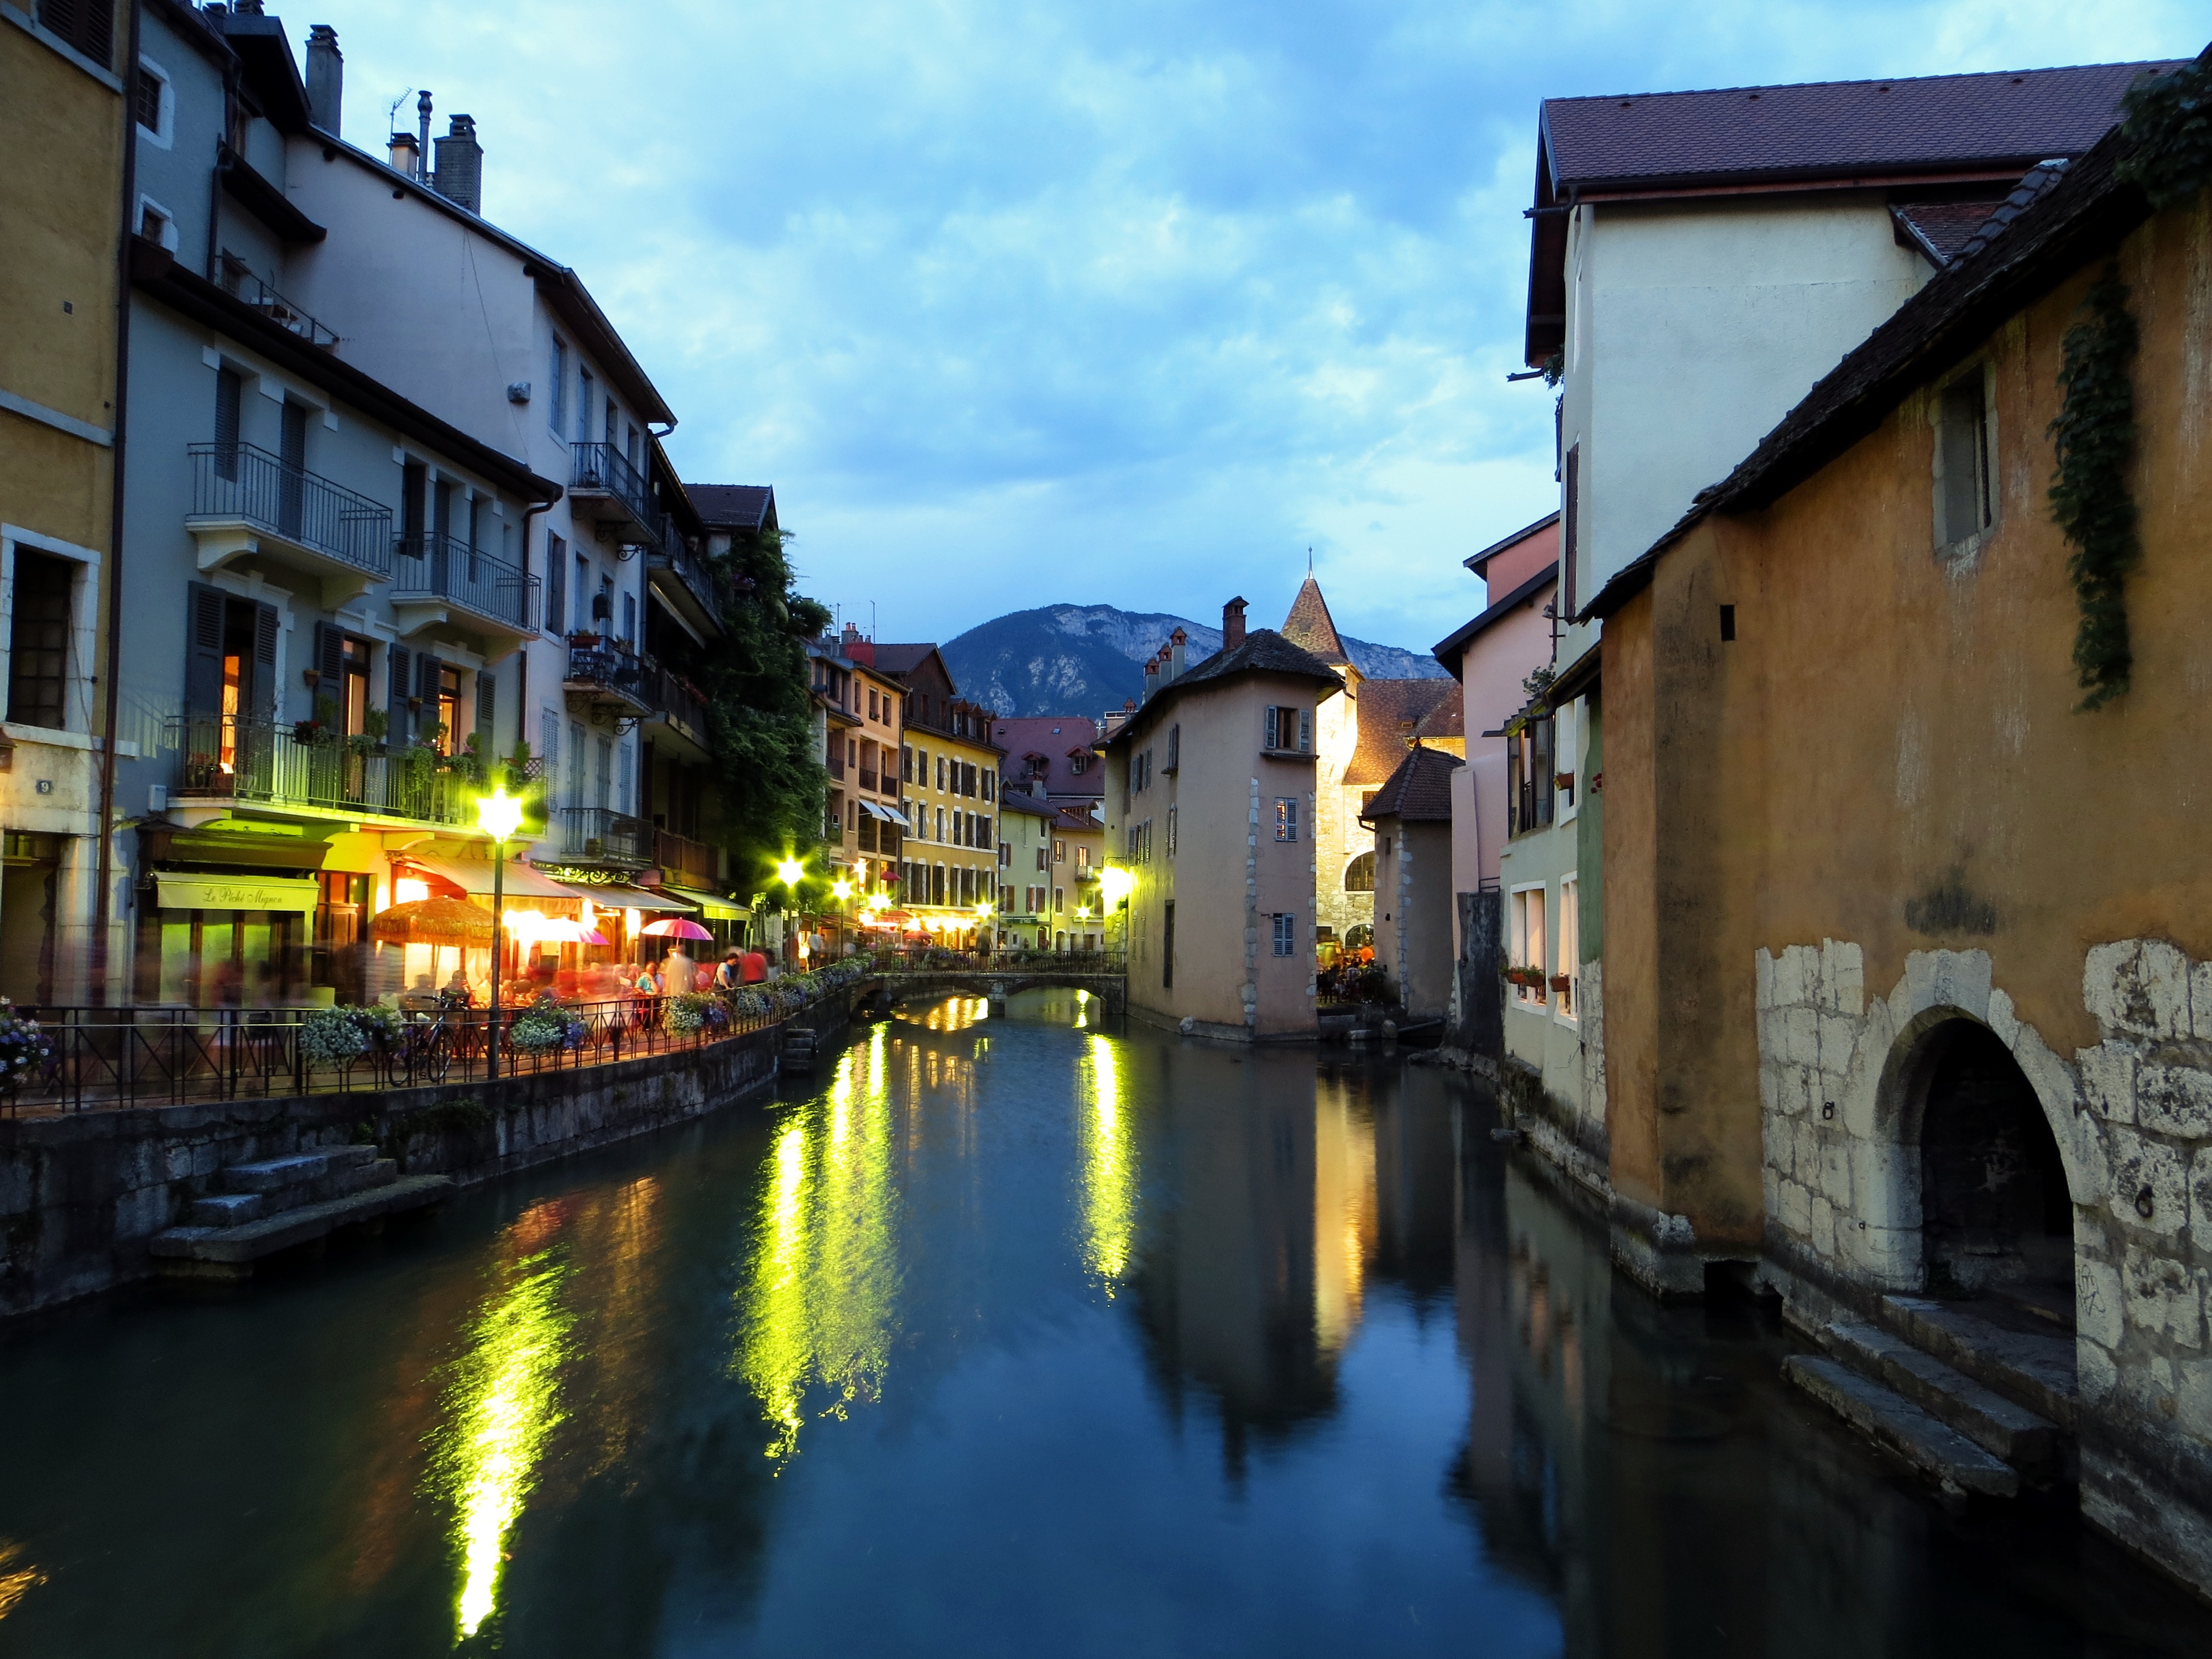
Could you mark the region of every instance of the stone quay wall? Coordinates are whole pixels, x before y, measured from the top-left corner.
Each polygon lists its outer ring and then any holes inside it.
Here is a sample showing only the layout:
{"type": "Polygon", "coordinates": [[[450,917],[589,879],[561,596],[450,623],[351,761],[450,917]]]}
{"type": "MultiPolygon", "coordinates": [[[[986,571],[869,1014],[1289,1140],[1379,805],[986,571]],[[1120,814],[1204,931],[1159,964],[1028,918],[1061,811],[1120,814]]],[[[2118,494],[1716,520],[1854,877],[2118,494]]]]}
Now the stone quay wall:
{"type": "Polygon", "coordinates": [[[181,1221],[193,1200],[210,1193],[223,1166],[339,1145],[374,1141],[405,1175],[447,1174],[460,1185],[479,1183],[657,1130],[726,1107],[775,1080],[779,1034],[794,1026],[832,1036],[875,995],[876,981],[863,979],[775,1025],[693,1049],[575,1069],[394,1091],[325,1093],[0,1119],[0,1320],[40,1310],[149,1276],[151,1237],[181,1221]]]}

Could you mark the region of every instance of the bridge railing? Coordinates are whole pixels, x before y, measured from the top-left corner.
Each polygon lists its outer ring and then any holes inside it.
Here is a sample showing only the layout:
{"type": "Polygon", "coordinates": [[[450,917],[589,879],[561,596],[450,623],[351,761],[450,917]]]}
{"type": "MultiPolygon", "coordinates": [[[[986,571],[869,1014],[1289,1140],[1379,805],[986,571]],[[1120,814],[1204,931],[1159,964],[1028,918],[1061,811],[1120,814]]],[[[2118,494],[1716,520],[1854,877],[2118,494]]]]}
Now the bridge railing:
{"type": "Polygon", "coordinates": [[[872,954],[876,971],[884,974],[1016,973],[1048,973],[1122,975],[1127,969],[1124,951],[958,951],[935,947],[919,947],[912,949],[879,950],[872,954]]]}

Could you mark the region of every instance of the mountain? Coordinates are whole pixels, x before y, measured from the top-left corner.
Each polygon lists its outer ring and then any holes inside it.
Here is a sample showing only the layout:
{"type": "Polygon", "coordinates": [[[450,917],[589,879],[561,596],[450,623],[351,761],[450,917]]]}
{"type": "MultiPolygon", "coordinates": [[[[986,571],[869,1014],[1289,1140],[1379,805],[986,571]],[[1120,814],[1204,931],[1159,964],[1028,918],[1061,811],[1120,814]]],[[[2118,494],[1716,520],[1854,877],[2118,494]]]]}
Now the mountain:
{"type": "MultiPolygon", "coordinates": [[[[1220,630],[1165,613],[1133,613],[1106,605],[1059,605],[1012,613],[980,624],[940,647],[942,655],[963,696],[1006,715],[1079,714],[1093,716],[1142,695],[1143,666],[1178,625],[1188,635],[1187,665],[1194,665],[1220,650],[1220,630]]],[[[1346,652],[1370,678],[1441,678],[1445,671],[1427,654],[1341,636],[1346,652]]]]}

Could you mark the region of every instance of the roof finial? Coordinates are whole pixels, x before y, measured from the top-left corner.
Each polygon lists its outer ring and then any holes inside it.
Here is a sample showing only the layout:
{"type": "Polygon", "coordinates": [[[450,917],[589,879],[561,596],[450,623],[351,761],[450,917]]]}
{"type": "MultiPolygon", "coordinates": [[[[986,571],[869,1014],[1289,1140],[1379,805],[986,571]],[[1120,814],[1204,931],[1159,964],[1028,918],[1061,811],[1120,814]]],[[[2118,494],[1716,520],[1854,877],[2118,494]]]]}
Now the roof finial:
{"type": "Polygon", "coordinates": [[[1309,550],[1309,576],[1312,575],[1314,568],[1314,560],[1313,549],[1310,544],[1309,550]]]}

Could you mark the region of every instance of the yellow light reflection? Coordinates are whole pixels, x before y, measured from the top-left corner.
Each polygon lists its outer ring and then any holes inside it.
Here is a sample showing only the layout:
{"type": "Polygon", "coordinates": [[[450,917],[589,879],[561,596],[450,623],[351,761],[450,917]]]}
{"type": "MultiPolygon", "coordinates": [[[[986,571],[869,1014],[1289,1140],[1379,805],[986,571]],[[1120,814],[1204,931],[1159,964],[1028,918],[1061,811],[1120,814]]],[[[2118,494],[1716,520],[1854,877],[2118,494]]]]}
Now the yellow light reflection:
{"type": "MultiPolygon", "coordinates": [[[[467,1350],[456,1364],[445,1397],[446,1425],[436,1449],[434,1477],[454,1508],[454,1536],[463,1566],[457,1617],[461,1637],[473,1636],[495,1607],[506,1542],[536,1481],[538,1468],[551,1432],[562,1419],[558,1377],[573,1318],[558,1306],[558,1295],[570,1269],[556,1250],[548,1249],[520,1258],[507,1269],[507,1279],[469,1328],[467,1350]]],[[[526,1237],[527,1213],[509,1230],[512,1236],[526,1237]]]]}
{"type": "Polygon", "coordinates": [[[1376,1250],[1376,1178],[1373,1125],[1354,1109],[1340,1091],[1316,1091],[1315,1150],[1314,1271],[1316,1329],[1322,1352],[1338,1352],[1357,1329],[1362,1317],[1365,1271],[1376,1250]]]}
{"type": "Polygon", "coordinates": [[[1084,1212],[1086,1267],[1101,1279],[1110,1299],[1115,1293],[1129,1267],[1135,1209],[1135,1162],[1114,1045],[1108,1037],[1092,1035],[1085,1060],[1088,1109],[1083,1126],[1084,1212]]]}
{"type": "Polygon", "coordinates": [[[4,1619],[31,1589],[46,1582],[47,1576],[29,1562],[17,1565],[23,1551],[21,1545],[0,1539],[0,1619],[4,1619]]]}
{"type": "Polygon", "coordinates": [[[879,1396],[890,1348],[901,1274],[894,1243],[896,1196],[892,1179],[893,1113],[881,1032],[866,1049],[844,1052],[825,1097],[797,1108],[777,1138],[763,1197],[753,1261],[736,1297],[744,1320],[734,1367],[759,1400],[773,1435],[764,1450],[779,1474],[795,1454],[814,1393],[827,1396],[811,1414],[842,1419],[854,1402],[879,1396]]]}

